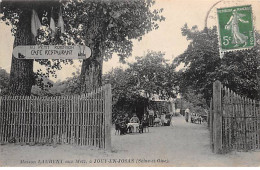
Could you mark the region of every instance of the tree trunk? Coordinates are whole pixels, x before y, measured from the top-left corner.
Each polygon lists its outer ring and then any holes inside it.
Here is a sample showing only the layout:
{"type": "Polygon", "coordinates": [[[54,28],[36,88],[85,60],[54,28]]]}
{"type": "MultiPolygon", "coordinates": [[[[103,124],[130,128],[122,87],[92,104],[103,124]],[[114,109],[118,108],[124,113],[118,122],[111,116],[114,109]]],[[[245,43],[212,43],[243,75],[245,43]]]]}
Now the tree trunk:
{"type": "Polygon", "coordinates": [[[91,49],[92,53],[90,58],[83,60],[80,78],[80,85],[81,93],[88,93],[101,86],[102,86],[102,77],[103,57],[103,51],[104,49],[102,45],[103,39],[103,34],[105,34],[106,28],[108,24],[108,23],[104,22],[99,19],[95,17],[92,21],[88,22],[90,23],[88,29],[87,35],[86,36],[88,40],[88,45],[91,49]]]}
{"type": "MultiPolygon", "coordinates": [[[[12,60],[10,76],[9,89],[9,95],[30,95],[31,93],[32,86],[34,85],[35,81],[35,79],[33,71],[33,60],[21,59],[16,59],[12,54],[12,60]]],[[[33,39],[32,37],[30,24],[31,20],[31,11],[23,11],[21,15],[19,21],[17,25],[17,31],[16,33],[13,47],[15,47],[21,45],[33,45],[33,39]]]]}
{"type": "Polygon", "coordinates": [[[102,85],[102,74],[103,58],[101,53],[101,49],[100,42],[95,42],[95,44],[92,49],[92,52],[91,57],[85,60],[83,60],[81,71],[80,79],[80,83],[81,93],[88,93],[102,85]]]}

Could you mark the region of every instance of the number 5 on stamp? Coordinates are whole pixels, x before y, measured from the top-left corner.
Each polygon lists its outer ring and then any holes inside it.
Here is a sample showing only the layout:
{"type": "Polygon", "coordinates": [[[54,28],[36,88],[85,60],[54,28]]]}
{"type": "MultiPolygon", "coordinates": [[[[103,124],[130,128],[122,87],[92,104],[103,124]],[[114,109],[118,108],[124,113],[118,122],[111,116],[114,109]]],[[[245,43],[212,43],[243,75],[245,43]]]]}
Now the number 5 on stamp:
{"type": "Polygon", "coordinates": [[[220,48],[221,52],[246,49],[252,48],[255,44],[254,30],[253,26],[252,13],[252,9],[251,5],[245,5],[247,6],[230,7],[217,9],[218,21],[218,25],[220,48]]]}

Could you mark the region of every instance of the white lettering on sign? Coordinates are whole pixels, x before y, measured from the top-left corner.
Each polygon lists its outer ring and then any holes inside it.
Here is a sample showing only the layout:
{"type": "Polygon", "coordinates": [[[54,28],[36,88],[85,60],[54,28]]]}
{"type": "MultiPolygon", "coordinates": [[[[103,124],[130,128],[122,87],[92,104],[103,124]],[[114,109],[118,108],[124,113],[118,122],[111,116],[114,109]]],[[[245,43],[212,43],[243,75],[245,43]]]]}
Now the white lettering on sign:
{"type": "Polygon", "coordinates": [[[30,46],[18,46],[14,48],[13,53],[14,57],[18,58],[19,59],[86,59],[90,57],[91,55],[91,51],[89,47],[85,46],[77,46],[69,45],[71,46],[55,45],[32,45],[30,46]]]}

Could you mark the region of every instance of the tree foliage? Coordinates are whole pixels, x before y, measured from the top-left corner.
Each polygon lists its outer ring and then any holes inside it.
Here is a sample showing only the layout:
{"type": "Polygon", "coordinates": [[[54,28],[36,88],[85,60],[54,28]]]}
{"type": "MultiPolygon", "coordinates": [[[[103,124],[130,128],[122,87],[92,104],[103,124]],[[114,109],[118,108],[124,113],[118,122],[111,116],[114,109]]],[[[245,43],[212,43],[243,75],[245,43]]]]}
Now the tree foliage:
{"type": "MultiPolygon", "coordinates": [[[[29,45],[42,44],[46,45],[48,44],[52,45],[57,44],[64,44],[68,42],[69,38],[67,34],[60,34],[59,30],[54,39],[50,35],[51,31],[49,27],[49,23],[50,19],[51,11],[53,8],[53,15],[57,20],[60,2],[58,0],[32,1],[16,1],[4,0],[1,4],[1,20],[7,24],[12,26],[11,32],[15,37],[14,47],[18,45],[29,45]],[[42,25],[38,31],[38,34],[34,39],[30,30],[31,18],[32,9],[36,10],[39,17],[42,25]]],[[[37,69],[37,72],[33,73],[33,64],[25,64],[28,63],[32,63],[32,61],[20,61],[12,58],[12,68],[10,76],[10,89],[11,93],[16,92],[21,95],[29,95],[31,87],[36,84],[42,89],[47,86],[51,88],[51,82],[46,82],[42,80],[51,77],[49,76],[57,77],[56,70],[60,70],[62,67],[61,63],[66,64],[72,63],[72,60],[34,60],[41,65],[46,66],[46,70],[37,69]],[[17,70],[25,70],[32,73],[29,74],[24,74],[18,75],[17,70]],[[18,86],[25,87],[30,90],[17,89],[17,90],[11,88],[15,88],[18,86]],[[25,81],[18,81],[18,78],[24,79],[28,79],[27,82],[30,81],[30,83],[25,84],[25,81]],[[12,85],[16,83],[21,85],[12,85]],[[21,77],[26,76],[28,77],[21,77]]]]}
{"type": "Polygon", "coordinates": [[[76,43],[82,43],[90,46],[96,41],[101,41],[101,45],[100,48],[103,52],[104,59],[110,59],[113,53],[118,53],[118,54],[122,62],[126,56],[127,57],[131,55],[133,45],[131,40],[136,39],[141,40],[143,35],[155,29],[159,28],[158,22],[165,20],[160,14],[164,9],[154,9],[152,12],[151,7],[154,5],[155,1],[151,0],[126,0],[122,1],[114,0],[100,0],[94,1],[90,1],[70,1],[64,4],[64,20],[66,24],[67,32],[72,35],[76,43]]]}
{"type": "Polygon", "coordinates": [[[0,88],[1,92],[0,90],[0,95],[4,95],[7,94],[9,81],[9,75],[5,70],[0,67],[0,88]]]}
{"type": "Polygon", "coordinates": [[[162,99],[167,99],[171,97],[175,97],[177,93],[176,84],[176,78],[174,73],[174,69],[170,67],[170,66],[164,58],[164,53],[160,52],[148,51],[148,53],[141,57],[136,57],[136,61],[133,63],[128,63],[128,68],[124,70],[121,68],[117,68],[108,73],[103,76],[103,83],[109,83],[112,85],[113,103],[113,108],[116,113],[124,110],[125,112],[130,111],[137,106],[142,105],[146,105],[147,107],[148,102],[152,99],[154,95],[158,95],[162,99]]]}
{"type": "MultiPolygon", "coordinates": [[[[176,58],[173,63],[174,67],[177,67],[179,64],[184,63],[184,68],[179,71],[179,81],[180,91],[184,93],[191,89],[197,94],[201,94],[208,102],[212,96],[212,88],[213,82],[217,80],[221,81],[224,85],[228,87],[237,93],[254,99],[259,99],[259,82],[258,78],[259,70],[259,43],[254,48],[247,50],[241,51],[227,52],[221,60],[219,53],[217,32],[217,28],[215,27],[211,29],[201,31],[197,30],[197,27],[195,26],[190,29],[186,24],[182,29],[182,33],[190,42],[185,52],[176,58]]],[[[259,40],[259,33],[256,32],[256,39],[259,40]]]]}
{"type": "Polygon", "coordinates": [[[137,91],[135,88],[136,83],[134,75],[130,72],[121,68],[117,68],[112,71],[104,75],[103,76],[103,83],[105,84],[109,83],[112,85],[113,105],[112,109],[113,111],[113,116],[122,114],[127,113],[130,115],[137,111],[135,109],[141,105],[146,105],[148,99],[141,95],[140,91],[137,91]]]}
{"type": "Polygon", "coordinates": [[[143,91],[145,95],[146,96],[151,98],[154,94],[158,95],[162,99],[168,99],[171,97],[175,97],[177,91],[176,86],[176,78],[174,70],[168,63],[168,60],[165,59],[165,54],[161,52],[148,51],[148,53],[141,57],[136,57],[136,62],[131,64],[129,62],[129,67],[128,71],[130,71],[135,76],[136,84],[135,86],[134,86],[136,90],[143,91]]]}
{"type": "MultiPolygon", "coordinates": [[[[31,11],[34,7],[41,18],[46,17],[48,22],[51,15],[51,9],[53,9],[54,20],[57,20],[60,6],[62,10],[65,24],[66,33],[59,36],[58,39],[64,41],[52,41],[38,42],[41,44],[57,44],[57,42],[63,44],[84,44],[92,48],[92,57],[87,60],[96,65],[100,65],[98,69],[100,73],[102,72],[102,67],[103,59],[107,60],[111,57],[113,53],[117,53],[120,58],[120,61],[124,61],[125,58],[131,55],[132,47],[132,39],[141,39],[143,35],[159,27],[157,22],[166,19],[160,15],[163,9],[154,9],[152,12],[151,7],[156,3],[152,0],[126,0],[122,1],[114,0],[95,0],[82,1],[78,0],[70,1],[56,1],[40,2],[21,2],[11,3],[8,1],[2,3],[3,8],[1,12],[3,15],[1,19],[13,27],[12,32],[15,34],[21,13],[31,11]]],[[[36,74],[39,77],[48,77],[51,75],[56,77],[56,71],[61,69],[61,63],[69,64],[73,62],[70,60],[53,60],[52,62],[49,60],[36,60],[40,64],[46,66],[46,71],[38,70],[36,74]]],[[[82,72],[82,78],[87,80],[86,76],[90,76],[92,74],[85,74],[86,70],[90,69],[87,62],[83,61],[82,72]]],[[[96,80],[85,81],[83,80],[82,83],[86,83],[95,82],[96,80]]],[[[90,77],[93,79],[101,79],[101,74],[97,77],[90,77]]],[[[50,39],[42,36],[43,39],[50,40],[50,39]]],[[[24,22],[24,24],[30,24],[30,20],[29,22],[24,22]]],[[[102,81],[98,81],[100,86],[102,81]]],[[[48,32],[49,29],[44,29],[48,32]]]]}
{"type": "Polygon", "coordinates": [[[107,60],[111,58],[113,53],[117,53],[121,62],[124,62],[125,58],[131,55],[133,45],[131,40],[136,39],[141,40],[143,35],[159,27],[157,22],[163,21],[165,18],[160,15],[162,9],[152,11],[151,8],[155,2],[151,0],[128,0],[124,1],[110,0],[100,0],[96,1],[71,1],[64,6],[64,13],[66,14],[64,19],[67,24],[68,31],[70,35],[73,35],[75,42],[87,45],[92,49],[92,54],[90,58],[83,61],[81,71],[80,79],[81,91],[82,93],[89,92],[102,84],[101,77],[102,79],[102,70],[103,60],[107,60]]]}

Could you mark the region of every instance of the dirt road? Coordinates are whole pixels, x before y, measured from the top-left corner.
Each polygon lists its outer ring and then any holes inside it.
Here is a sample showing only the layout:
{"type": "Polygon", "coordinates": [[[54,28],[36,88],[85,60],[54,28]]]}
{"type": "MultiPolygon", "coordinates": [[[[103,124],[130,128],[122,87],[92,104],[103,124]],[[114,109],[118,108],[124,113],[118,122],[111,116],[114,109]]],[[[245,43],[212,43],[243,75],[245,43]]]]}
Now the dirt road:
{"type": "Polygon", "coordinates": [[[260,166],[260,152],[235,152],[224,155],[217,155],[212,153],[209,146],[209,133],[206,124],[202,125],[187,123],[185,122],[183,117],[174,117],[174,126],[160,127],[154,127],[150,128],[150,132],[141,134],[135,133],[121,136],[119,135],[114,135],[114,129],[112,133],[112,152],[107,152],[97,149],[88,147],[61,145],[54,148],[51,146],[22,146],[13,144],[0,146],[0,166],[260,166]]]}

